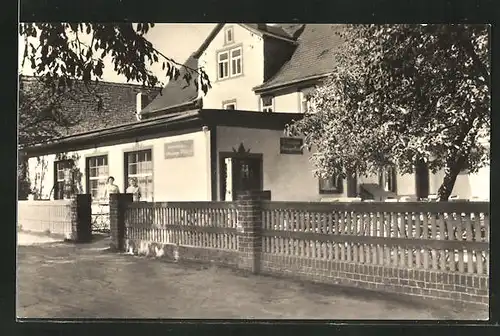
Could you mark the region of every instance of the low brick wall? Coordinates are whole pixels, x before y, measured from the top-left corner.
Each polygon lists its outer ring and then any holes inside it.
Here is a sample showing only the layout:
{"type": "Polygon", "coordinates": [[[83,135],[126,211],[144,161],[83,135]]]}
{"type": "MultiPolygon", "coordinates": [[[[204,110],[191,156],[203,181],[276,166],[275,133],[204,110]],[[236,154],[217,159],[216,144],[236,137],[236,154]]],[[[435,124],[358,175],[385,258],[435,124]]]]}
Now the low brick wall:
{"type": "Polygon", "coordinates": [[[477,203],[332,203],[269,202],[269,196],[256,192],[241,193],[236,202],[201,202],[131,203],[131,195],[111,195],[111,227],[113,244],[118,250],[147,256],[212,263],[255,273],[289,277],[319,283],[332,284],[390,293],[394,293],[458,305],[474,305],[486,308],[489,302],[489,203],[477,203]]]}
{"type": "Polygon", "coordinates": [[[161,243],[137,239],[125,239],[125,251],[130,254],[139,255],[156,258],[163,258],[170,261],[186,261],[208,263],[220,266],[235,268],[237,268],[239,255],[238,251],[225,250],[213,248],[200,247],[161,243]]]}
{"type": "Polygon", "coordinates": [[[268,253],[262,253],[261,260],[261,273],[270,275],[283,276],[314,282],[360,288],[384,292],[404,294],[422,299],[429,299],[452,303],[480,305],[487,305],[489,301],[489,277],[473,274],[454,274],[437,271],[412,269],[387,266],[371,265],[362,265],[354,263],[328,260],[315,260],[311,258],[305,258],[290,256],[281,256],[268,253]]]}

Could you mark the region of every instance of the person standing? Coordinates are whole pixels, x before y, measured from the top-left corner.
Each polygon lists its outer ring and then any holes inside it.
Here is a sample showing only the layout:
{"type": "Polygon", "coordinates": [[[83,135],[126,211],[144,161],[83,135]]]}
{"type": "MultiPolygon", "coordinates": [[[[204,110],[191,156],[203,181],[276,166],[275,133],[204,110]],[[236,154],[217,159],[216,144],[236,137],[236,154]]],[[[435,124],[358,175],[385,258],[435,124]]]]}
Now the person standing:
{"type": "Polygon", "coordinates": [[[104,195],[104,199],[108,200],[109,199],[109,195],[112,194],[120,193],[119,187],[115,184],[114,183],[114,177],[112,176],[108,177],[104,195]]]}
{"type": "Polygon", "coordinates": [[[126,193],[132,194],[133,196],[133,201],[136,202],[140,201],[141,195],[140,187],[138,185],[138,181],[136,177],[132,177],[130,178],[129,179],[129,186],[126,190],[126,193]]]}

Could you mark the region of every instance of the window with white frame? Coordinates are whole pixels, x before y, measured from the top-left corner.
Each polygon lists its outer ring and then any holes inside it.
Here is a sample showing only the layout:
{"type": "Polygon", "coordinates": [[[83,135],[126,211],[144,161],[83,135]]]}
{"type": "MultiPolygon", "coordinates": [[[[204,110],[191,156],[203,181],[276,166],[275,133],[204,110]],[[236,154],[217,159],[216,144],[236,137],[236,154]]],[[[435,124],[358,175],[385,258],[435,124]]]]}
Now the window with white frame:
{"type": "Polygon", "coordinates": [[[219,66],[218,77],[220,79],[224,79],[229,77],[229,53],[227,52],[223,52],[218,54],[218,68],[219,66]]]}
{"type": "Polygon", "coordinates": [[[393,166],[388,166],[380,171],[379,174],[379,184],[385,191],[392,192],[396,192],[397,188],[396,181],[397,177],[396,172],[396,168],[393,166]]]}
{"type": "Polygon", "coordinates": [[[223,109],[230,110],[235,110],[236,108],[236,100],[229,100],[231,101],[227,101],[223,102],[223,109]]]}
{"type": "Polygon", "coordinates": [[[339,175],[333,175],[333,176],[326,178],[319,178],[319,193],[322,194],[330,194],[343,193],[343,178],[339,175]]]}
{"type": "Polygon", "coordinates": [[[231,75],[234,76],[241,75],[242,73],[242,51],[241,47],[231,50],[231,75]]]}
{"type": "Polygon", "coordinates": [[[234,77],[238,76],[242,74],[242,47],[238,47],[229,50],[218,53],[218,79],[225,79],[230,77],[234,77]]]}
{"type": "Polygon", "coordinates": [[[234,31],[233,27],[227,27],[225,30],[225,44],[230,44],[230,43],[234,42],[234,31]]]}
{"type": "Polygon", "coordinates": [[[307,93],[303,91],[300,91],[300,112],[303,113],[307,112],[309,108],[309,104],[308,97],[307,93]]]}
{"type": "Polygon", "coordinates": [[[261,97],[261,108],[263,112],[273,112],[274,108],[274,97],[270,96],[265,96],[261,97]]]}
{"type": "Polygon", "coordinates": [[[136,178],[140,189],[141,201],[153,201],[153,174],[152,153],[151,149],[143,150],[125,153],[125,178],[128,188],[128,182],[130,178],[136,178]]]}
{"type": "Polygon", "coordinates": [[[87,160],[88,182],[88,186],[87,188],[92,197],[92,199],[96,200],[104,196],[106,185],[107,180],[109,176],[108,158],[107,155],[102,155],[100,156],[88,157],[87,160]]]}
{"type": "Polygon", "coordinates": [[[55,162],[55,170],[56,180],[54,186],[54,200],[61,200],[66,198],[67,194],[66,192],[68,188],[68,184],[72,183],[71,169],[73,165],[73,160],[61,160],[55,162]]]}

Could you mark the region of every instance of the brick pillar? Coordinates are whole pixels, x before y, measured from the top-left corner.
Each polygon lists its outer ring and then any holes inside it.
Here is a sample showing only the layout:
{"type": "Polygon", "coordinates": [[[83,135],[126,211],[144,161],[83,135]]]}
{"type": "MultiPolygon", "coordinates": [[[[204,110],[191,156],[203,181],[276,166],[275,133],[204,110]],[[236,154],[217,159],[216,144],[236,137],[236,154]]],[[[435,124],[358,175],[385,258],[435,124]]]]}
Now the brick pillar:
{"type": "Polygon", "coordinates": [[[262,244],[262,220],[261,201],[270,199],[270,191],[245,191],[239,192],[236,196],[237,200],[238,222],[238,248],[239,252],[238,265],[240,269],[246,270],[256,274],[260,272],[260,263],[262,244]]]}
{"type": "Polygon", "coordinates": [[[71,240],[80,243],[89,243],[92,239],[91,206],[91,194],[78,194],[72,197],[71,210],[71,231],[71,240]]]}
{"type": "Polygon", "coordinates": [[[133,200],[133,194],[110,194],[109,202],[110,216],[110,221],[111,241],[110,246],[112,250],[119,251],[124,251],[125,245],[125,211],[128,203],[131,203],[133,200]]]}

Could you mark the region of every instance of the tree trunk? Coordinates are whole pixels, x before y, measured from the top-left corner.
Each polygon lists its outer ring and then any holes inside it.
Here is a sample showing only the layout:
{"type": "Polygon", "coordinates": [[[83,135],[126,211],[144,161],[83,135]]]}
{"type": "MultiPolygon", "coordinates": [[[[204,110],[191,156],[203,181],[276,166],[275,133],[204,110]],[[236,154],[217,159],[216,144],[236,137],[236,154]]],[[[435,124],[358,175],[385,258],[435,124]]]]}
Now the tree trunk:
{"type": "Polygon", "coordinates": [[[464,161],[463,157],[460,158],[453,162],[448,163],[445,169],[445,175],[442,183],[438,190],[438,201],[448,201],[453,189],[458,175],[462,169],[464,161]]]}

